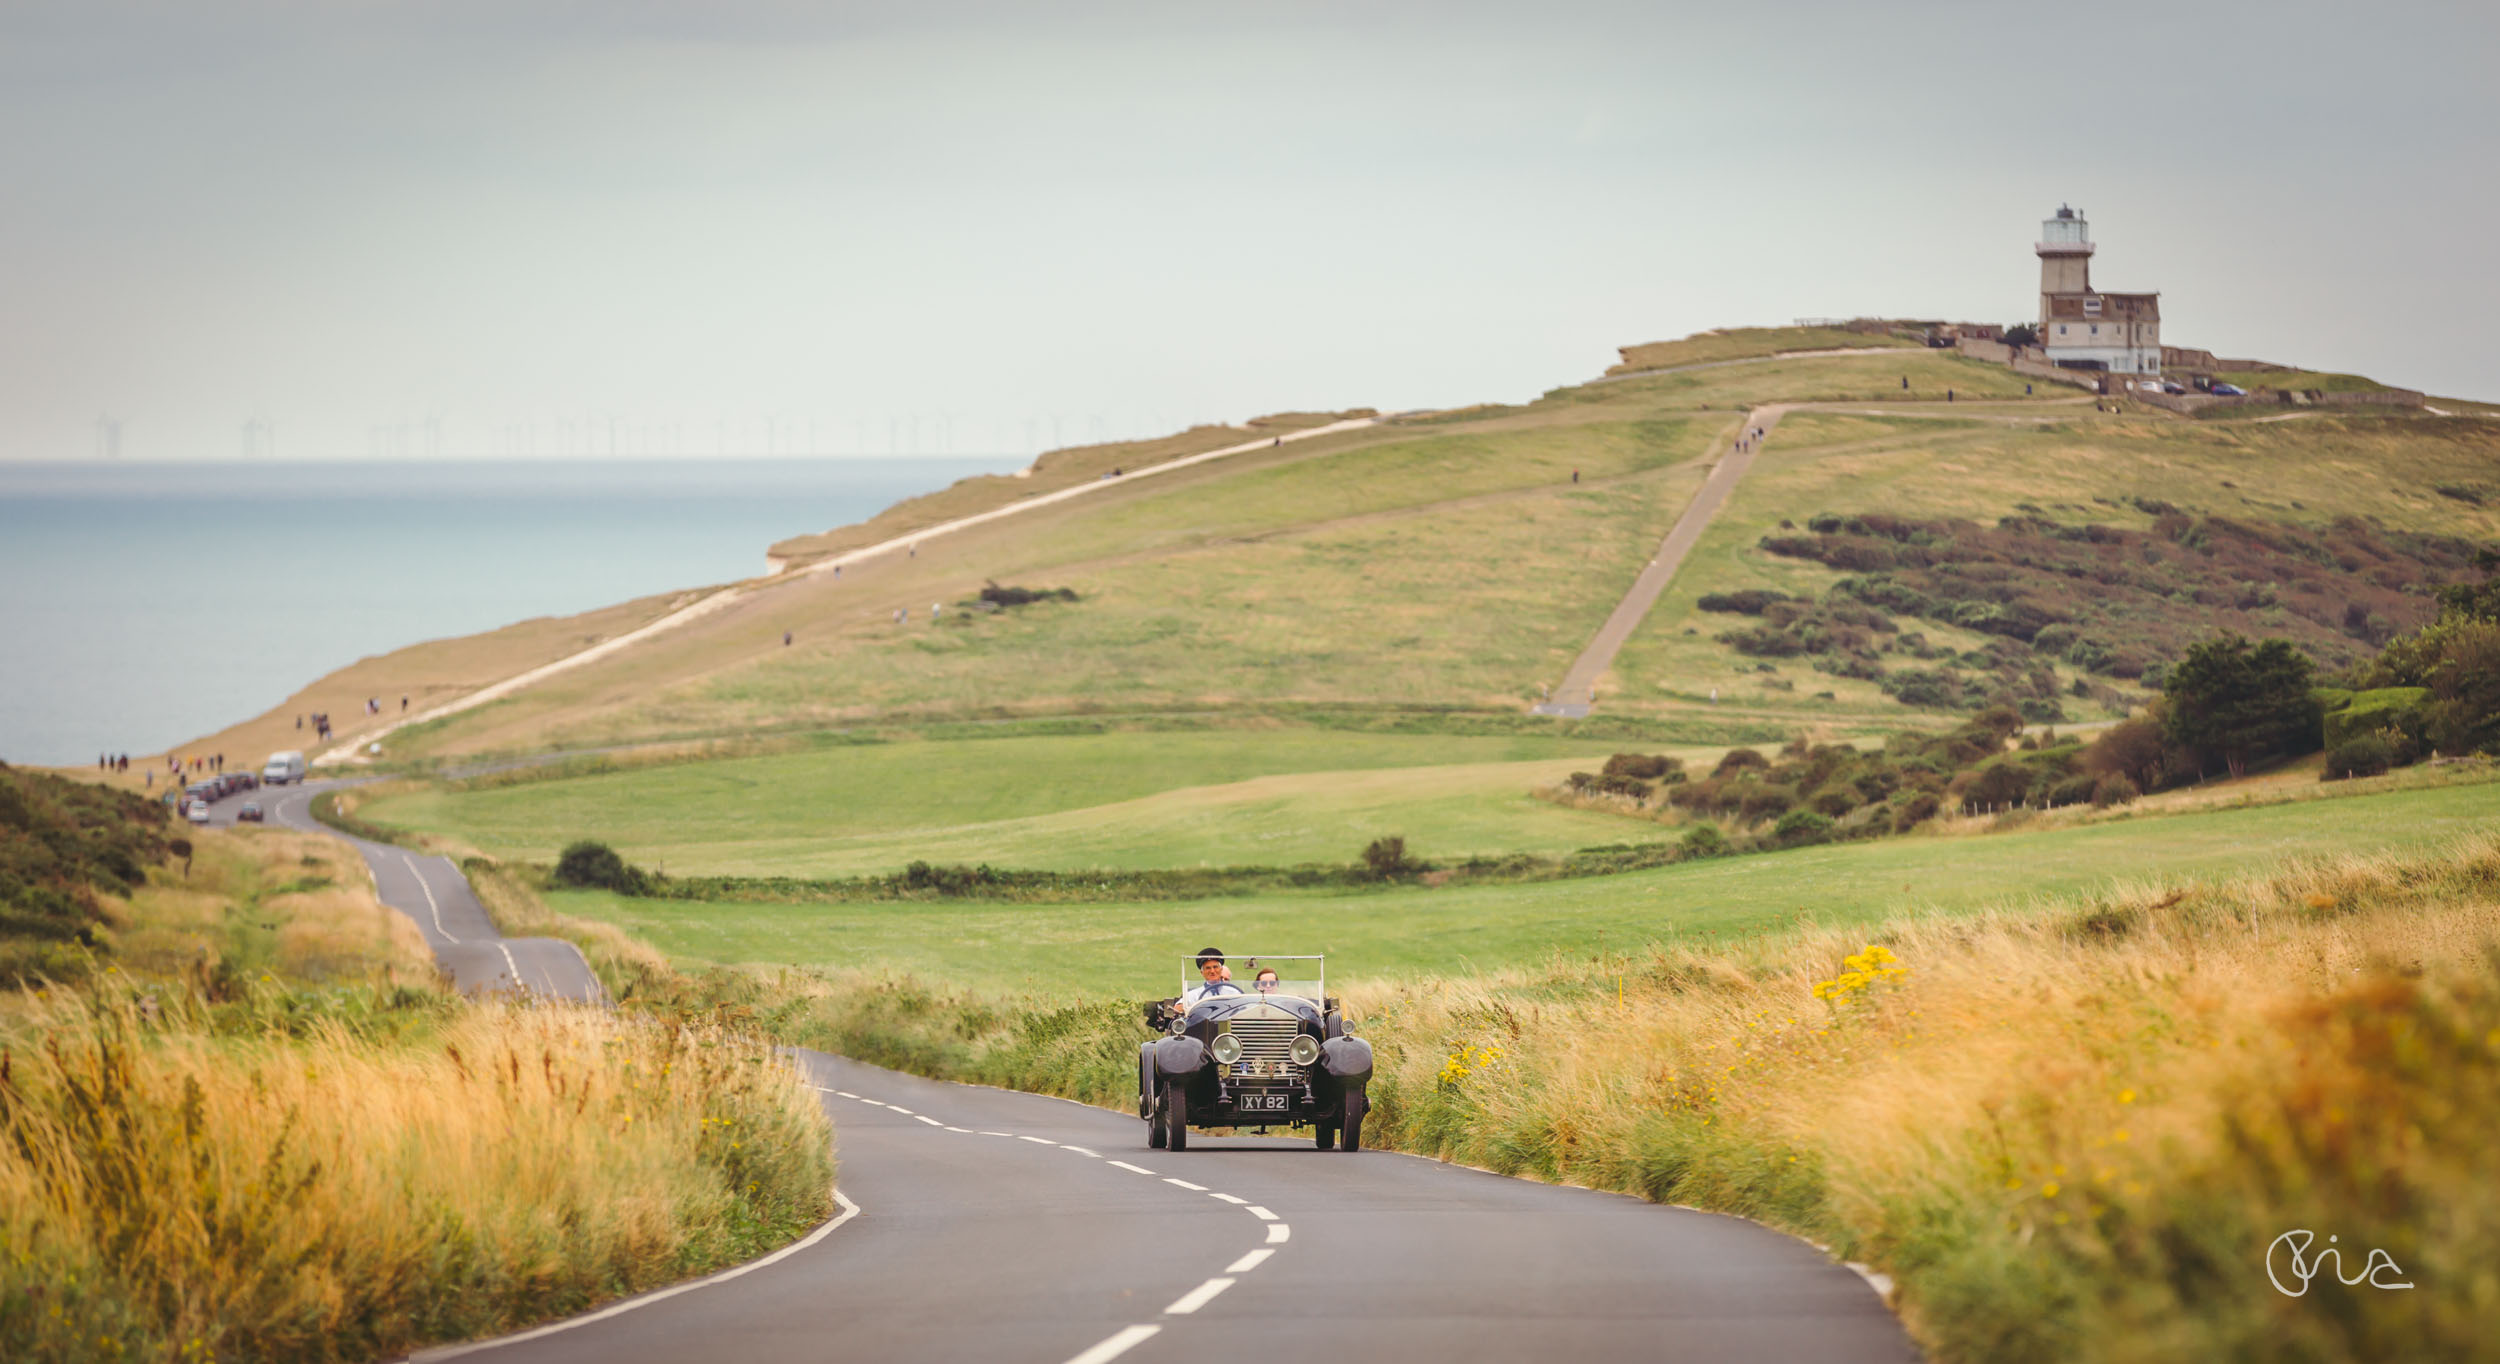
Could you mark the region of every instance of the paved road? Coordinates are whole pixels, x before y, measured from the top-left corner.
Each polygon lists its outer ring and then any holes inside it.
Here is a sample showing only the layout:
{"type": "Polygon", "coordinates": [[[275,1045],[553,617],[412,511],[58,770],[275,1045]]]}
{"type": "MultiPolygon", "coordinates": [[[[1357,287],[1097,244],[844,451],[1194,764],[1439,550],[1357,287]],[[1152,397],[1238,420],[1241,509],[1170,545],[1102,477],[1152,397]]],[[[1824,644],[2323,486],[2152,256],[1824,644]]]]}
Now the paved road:
{"type": "Polygon", "coordinates": [[[1590,714],[1597,684],[1630,634],[1637,628],[1751,464],[1762,440],[1766,440],[1792,404],[1775,404],[1757,408],[1748,415],[1738,443],[1721,456],[1685,511],[1678,518],[1657,552],[1546,701],[1533,708],[1534,713],[1577,718],[1590,714]],[[1760,429],[1760,438],[1744,439],[1742,433],[1760,429]]]}
{"type": "Polygon", "coordinates": [[[799,1053],[840,1128],[840,1189],[857,1214],[813,1243],[748,1273],[503,1341],[433,1351],[420,1360],[473,1355],[483,1364],[637,1364],[641,1361],[993,1360],[1061,1364],[1229,1359],[1490,1360],[1909,1361],[1918,1355],[1868,1283],[1803,1243],[1739,1220],[1499,1177],[1392,1153],[1320,1153],[1304,1140],[1193,1137],[1187,1153],[1148,1152],[1140,1120],[1063,1101],[920,1079],[817,1053],[799,1053]]]}
{"type": "Polygon", "coordinates": [[[460,869],[447,857],[423,854],[344,835],[315,820],[310,813],[311,798],[341,783],[319,781],[232,794],[210,806],[210,825],[231,826],[243,804],[257,803],[273,824],[340,837],[357,850],[372,871],[380,899],[415,922],[439,962],[452,974],[456,987],[467,992],[525,991],[568,999],[603,1002],[606,995],[575,945],[552,938],[506,938],[495,928],[460,869]]]}

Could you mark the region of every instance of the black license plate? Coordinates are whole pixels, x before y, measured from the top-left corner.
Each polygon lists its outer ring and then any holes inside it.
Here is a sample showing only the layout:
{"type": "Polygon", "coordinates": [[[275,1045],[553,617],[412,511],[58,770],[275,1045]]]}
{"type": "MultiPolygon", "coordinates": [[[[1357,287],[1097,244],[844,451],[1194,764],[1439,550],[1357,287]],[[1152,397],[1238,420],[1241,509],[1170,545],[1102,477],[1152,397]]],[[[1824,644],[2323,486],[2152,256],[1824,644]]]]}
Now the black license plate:
{"type": "Polygon", "coordinates": [[[1238,1110],[1244,1112],[1270,1112],[1281,1113],[1290,1111],[1290,1095],[1282,1093],[1268,1094],[1241,1094],[1236,1105],[1238,1110]]]}

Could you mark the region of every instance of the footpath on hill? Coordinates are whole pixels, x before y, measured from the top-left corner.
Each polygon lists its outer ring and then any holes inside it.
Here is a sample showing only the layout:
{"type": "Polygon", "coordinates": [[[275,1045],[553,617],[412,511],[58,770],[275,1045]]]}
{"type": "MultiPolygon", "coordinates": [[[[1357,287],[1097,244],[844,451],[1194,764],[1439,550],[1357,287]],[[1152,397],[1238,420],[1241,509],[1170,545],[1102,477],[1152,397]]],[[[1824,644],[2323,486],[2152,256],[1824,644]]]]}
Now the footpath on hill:
{"type": "Polygon", "coordinates": [[[1533,708],[1533,713],[1578,719],[1591,713],[1597,681],[1610,668],[1618,651],[1643,620],[1683,561],[1751,465],[1758,448],[1794,404],[1772,404],[1752,409],[1731,445],[1662,542],[1659,552],[1651,559],[1548,699],[1533,708]]]}
{"type": "Polygon", "coordinates": [[[921,542],[1057,504],[1132,480],[1166,474],[1219,459],[1375,425],[1379,418],[1361,417],[1249,441],[1148,466],[1108,479],[1084,483],[915,530],[865,547],[815,560],[771,577],[728,586],[631,631],[423,711],[349,735],[311,760],[312,767],[328,767],[359,760],[358,750],[377,743],[401,728],[455,715],[505,697],[552,676],[615,654],[630,646],[718,613],[753,594],[792,580],[831,571],[899,550],[911,550],[921,542]]]}

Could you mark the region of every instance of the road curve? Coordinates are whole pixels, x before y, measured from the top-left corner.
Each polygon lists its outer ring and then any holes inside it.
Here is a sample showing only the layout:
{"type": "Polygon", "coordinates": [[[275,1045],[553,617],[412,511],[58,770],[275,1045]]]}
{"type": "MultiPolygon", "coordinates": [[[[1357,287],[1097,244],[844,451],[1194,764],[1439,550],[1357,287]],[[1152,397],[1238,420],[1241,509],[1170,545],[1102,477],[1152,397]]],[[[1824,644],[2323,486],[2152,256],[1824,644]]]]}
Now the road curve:
{"type": "Polygon", "coordinates": [[[363,857],[373,875],[379,899],[412,919],[460,991],[477,993],[513,991],[588,1002],[605,1002],[607,996],[576,946],[556,938],[505,938],[494,926],[459,868],[447,857],[423,854],[346,835],[315,820],[309,811],[312,798],[340,783],[314,782],[233,794],[211,806],[212,826],[231,826],[236,812],[246,803],[257,803],[271,822],[302,831],[330,834],[345,841],[363,857]]]}
{"type": "Polygon", "coordinates": [[[1646,1204],[1632,1198],[1520,1181],[1390,1153],[1326,1153],[1285,1138],[1194,1138],[1186,1154],[1146,1150],[1141,1121],[1057,1099],[921,1079],[818,1053],[797,1054],[840,1127],[842,1194],[859,1213],[816,1242],[731,1280],[671,1291],[519,1336],[423,1352],[420,1361],[473,1356],[482,1364],[639,1364],[643,1361],[1000,1360],[1052,1364],[1143,1364],[1220,1357],[1450,1361],[1500,1360],[1911,1361],[1919,1355],[1866,1282],[1806,1244],[1739,1219],[1646,1204]]]}

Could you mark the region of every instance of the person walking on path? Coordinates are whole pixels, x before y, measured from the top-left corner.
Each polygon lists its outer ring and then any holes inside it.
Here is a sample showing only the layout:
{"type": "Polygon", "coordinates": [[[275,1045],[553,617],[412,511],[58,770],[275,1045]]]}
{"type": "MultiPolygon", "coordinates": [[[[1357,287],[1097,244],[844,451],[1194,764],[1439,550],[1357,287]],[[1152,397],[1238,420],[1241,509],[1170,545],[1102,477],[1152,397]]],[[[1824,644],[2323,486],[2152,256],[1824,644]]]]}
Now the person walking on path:
{"type": "Polygon", "coordinates": [[[792,631],[785,630],[783,637],[783,644],[785,648],[791,646],[793,638],[792,631]]]}

